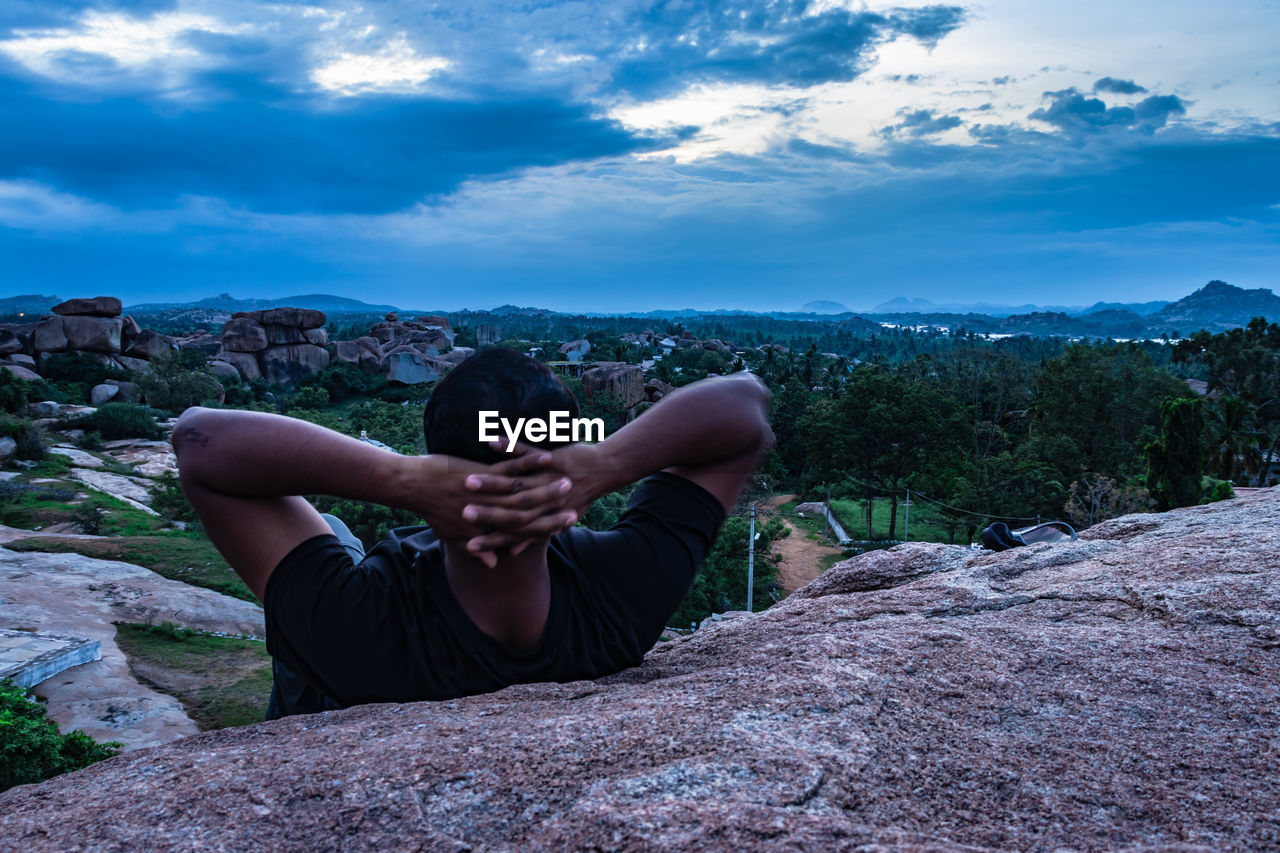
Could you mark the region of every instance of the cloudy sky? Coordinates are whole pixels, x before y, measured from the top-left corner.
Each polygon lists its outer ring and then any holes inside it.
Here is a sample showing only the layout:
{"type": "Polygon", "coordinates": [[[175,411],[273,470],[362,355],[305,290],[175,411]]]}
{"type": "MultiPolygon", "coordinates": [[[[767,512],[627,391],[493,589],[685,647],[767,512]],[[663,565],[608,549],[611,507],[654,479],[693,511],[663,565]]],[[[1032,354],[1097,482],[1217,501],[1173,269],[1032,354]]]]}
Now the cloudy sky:
{"type": "Polygon", "coordinates": [[[968,5],[788,0],[668,0],[257,3],[232,0],[3,0],[0,9],[0,294],[119,295],[127,301],[328,292],[419,308],[489,307],[504,303],[584,310],[642,310],[673,307],[792,309],[811,299],[833,299],[861,309],[897,295],[946,300],[1075,304],[1179,297],[1213,279],[1280,290],[1280,2],[1173,0],[994,0],[968,5]]]}

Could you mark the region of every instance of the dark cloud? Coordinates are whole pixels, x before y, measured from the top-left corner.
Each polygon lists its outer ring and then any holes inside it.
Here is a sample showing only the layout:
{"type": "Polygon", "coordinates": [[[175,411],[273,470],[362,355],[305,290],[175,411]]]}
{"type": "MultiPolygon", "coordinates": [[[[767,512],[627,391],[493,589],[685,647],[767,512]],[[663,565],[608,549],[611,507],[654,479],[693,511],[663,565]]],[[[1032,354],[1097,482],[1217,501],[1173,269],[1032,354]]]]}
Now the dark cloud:
{"type": "Polygon", "coordinates": [[[954,6],[935,6],[895,11],[889,14],[830,9],[817,14],[807,14],[811,4],[805,0],[788,0],[762,5],[756,2],[717,2],[713,0],[672,0],[651,5],[631,20],[610,52],[621,57],[611,76],[615,87],[648,99],[700,82],[743,82],[810,86],[826,82],[850,80],[862,73],[871,62],[873,48],[886,41],[907,35],[931,46],[964,21],[964,10],[954,6]],[[634,47],[637,39],[644,39],[644,50],[634,47]]]}
{"type": "Polygon", "coordinates": [[[1145,93],[1147,89],[1130,80],[1108,77],[1101,78],[1095,82],[1093,88],[1093,92],[1106,92],[1118,94],[1130,94],[1145,93]]]}
{"type": "Polygon", "coordinates": [[[0,5],[0,35],[8,35],[17,30],[58,27],[72,24],[76,18],[87,11],[122,11],[137,15],[145,15],[176,8],[176,0],[4,0],[0,5]]]}
{"type": "Polygon", "coordinates": [[[933,110],[923,109],[901,112],[902,119],[900,123],[884,128],[879,132],[883,136],[891,136],[900,132],[909,134],[914,137],[920,137],[940,133],[961,125],[962,121],[959,117],[952,115],[935,116],[933,110]]]}
{"type": "Polygon", "coordinates": [[[422,199],[452,192],[465,180],[513,173],[521,169],[624,154],[652,146],[655,141],[629,134],[617,124],[593,115],[586,107],[547,99],[519,99],[466,102],[422,98],[388,97],[314,103],[271,88],[258,78],[224,75],[204,83],[220,86],[227,97],[198,107],[175,108],[134,98],[59,102],[36,96],[12,80],[0,95],[0,178],[34,180],[55,188],[127,208],[168,205],[182,195],[212,196],[259,211],[376,213],[402,209],[422,199]]]}
{"type": "Polygon", "coordinates": [[[1108,107],[1102,99],[1085,96],[1073,87],[1063,90],[1044,93],[1050,104],[1034,111],[1029,116],[1056,126],[1065,131],[1075,134],[1094,132],[1111,128],[1130,128],[1149,134],[1165,126],[1170,116],[1185,113],[1185,103],[1175,95],[1150,96],[1132,107],[1126,106],[1108,107]]]}

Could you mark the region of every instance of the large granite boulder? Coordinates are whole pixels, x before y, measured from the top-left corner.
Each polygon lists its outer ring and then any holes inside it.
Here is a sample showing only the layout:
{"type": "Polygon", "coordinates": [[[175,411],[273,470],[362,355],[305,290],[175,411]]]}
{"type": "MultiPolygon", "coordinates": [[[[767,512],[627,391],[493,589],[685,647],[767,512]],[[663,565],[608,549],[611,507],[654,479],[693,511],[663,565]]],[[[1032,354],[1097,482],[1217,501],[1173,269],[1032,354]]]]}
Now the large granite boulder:
{"type": "Polygon", "coordinates": [[[403,384],[415,384],[437,381],[451,366],[410,346],[402,346],[391,350],[384,358],[383,364],[387,372],[387,380],[403,384]]]}
{"type": "Polygon", "coordinates": [[[270,347],[262,352],[262,362],[267,381],[273,384],[294,384],[313,377],[324,371],[329,365],[330,355],[324,348],[304,343],[270,347]]]}
{"type": "Polygon", "coordinates": [[[0,329],[0,356],[5,356],[17,353],[23,352],[25,348],[22,339],[12,331],[7,329],[0,329]]]}
{"type": "Polygon", "coordinates": [[[90,352],[108,354],[120,352],[123,321],[118,317],[111,318],[87,315],[62,316],[62,327],[67,340],[68,349],[90,352]]]}
{"type": "Polygon", "coordinates": [[[33,348],[36,353],[61,352],[66,350],[68,343],[63,324],[64,318],[59,316],[51,316],[42,319],[35,326],[33,334],[33,348]]]}
{"type": "Polygon", "coordinates": [[[281,307],[272,309],[243,312],[236,312],[231,315],[233,319],[248,319],[263,325],[273,325],[291,327],[305,330],[323,327],[326,322],[326,315],[319,310],[289,307],[281,307]]]}
{"type": "Polygon", "coordinates": [[[222,333],[221,346],[228,351],[254,353],[267,349],[270,343],[268,335],[264,327],[260,324],[249,318],[237,316],[225,325],[222,333]]]}
{"type": "Polygon", "coordinates": [[[53,306],[50,310],[53,314],[65,316],[87,316],[105,318],[119,317],[122,310],[121,300],[115,297],[105,296],[90,298],[74,298],[53,306]]]}
{"type": "Polygon", "coordinates": [[[613,362],[607,362],[587,370],[582,375],[583,391],[592,396],[601,393],[609,393],[617,396],[628,409],[645,399],[643,371],[638,365],[630,365],[613,362]]]}
{"type": "Polygon", "coordinates": [[[103,383],[93,387],[90,392],[90,404],[95,407],[99,407],[116,398],[120,392],[120,387],[103,383]]]}
{"type": "Polygon", "coordinates": [[[503,332],[502,327],[496,324],[488,323],[477,325],[476,332],[477,344],[481,346],[491,344],[497,343],[502,340],[503,332]]]}
{"type": "Polygon", "coordinates": [[[225,350],[217,353],[216,360],[232,365],[244,382],[250,382],[260,378],[264,375],[257,354],[225,350]]]}
{"type": "Polygon", "coordinates": [[[334,357],[339,360],[358,365],[365,372],[374,373],[381,369],[380,364],[380,354],[363,345],[358,341],[338,341],[335,345],[334,357]]]}
{"type": "Polygon", "coordinates": [[[105,761],[72,775],[0,793],[0,834],[13,849],[144,849],[211,845],[227,849],[877,849],[910,850],[1000,849],[1249,850],[1276,848],[1280,778],[1275,771],[1280,712],[1280,487],[1235,500],[1158,515],[1131,515],[1093,527],[1077,541],[993,553],[917,542],[847,560],[766,612],[713,622],[690,638],[659,644],[638,668],[592,682],[524,685],[457,701],[367,706],[209,733],[105,761]]]}
{"type": "Polygon", "coordinates": [[[149,329],[143,329],[124,346],[123,353],[126,356],[146,360],[150,360],[161,356],[176,349],[173,337],[149,329]]]}
{"type": "Polygon", "coordinates": [[[215,356],[223,347],[223,341],[221,336],[216,336],[206,333],[199,333],[174,341],[177,348],[183,351],[192,350],[198,350],[209,356],[215,356]]]}
{"type": "Polygon", "coordinates": [[[13,364],[2,364],[0,368],[9,372],[9,374],[15,378],[27,381],[35,381],[41,378],[36,372],[24,366],[13,364]]]}
{"type": "Polygon", "coordinates": [[[766,612],[713,622],[689,638],[659,644],[640,667],[591,682],[527,685],[455,701],[369,706],[209,733],[111,759],[79,772],[0,794],[0,834],[14,850],[146,849],[211,845],[226,849],[426,849],[795,850],[1274,850],[1280,829],[1275,733],[1280,730],[1280,487],[1227,502],[1156,515],[1133,515],[1095,526],[1074,543],[1029,546],[997,554],[916,542],[844,561],[766,612]]]}

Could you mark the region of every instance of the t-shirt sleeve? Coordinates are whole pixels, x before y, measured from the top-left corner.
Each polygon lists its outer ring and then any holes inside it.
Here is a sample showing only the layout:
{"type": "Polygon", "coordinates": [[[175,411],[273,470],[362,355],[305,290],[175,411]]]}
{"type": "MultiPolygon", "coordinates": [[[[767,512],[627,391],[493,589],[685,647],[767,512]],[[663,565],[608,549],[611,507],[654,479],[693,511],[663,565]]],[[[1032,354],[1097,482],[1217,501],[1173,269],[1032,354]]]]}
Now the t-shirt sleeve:
{"type": "Polygon", "coordinates": [[[404,652],[404,635],[396,628],[404,622],[398,595],[391,589],[385,574],[354,564],[347,551],[332,534],[309,538],[288,554],[269,577],[263,601],[269,653],[344,706],[390,699],[392,687],[401,684],[408,674],[402,670],[408,657],[404,652]]]}
{"type": "Polygon", "coordinates": [[[590,554],[583,554],[583,570],[593,575],[597,584],[618,600],[624,601],[640,625],[659,631],[684,598],[716,538],[726,513],[717,498],[691,480],[663,471],[643,481],[634,494],[625,513],[611,529],[592,538],[590,554]]]}

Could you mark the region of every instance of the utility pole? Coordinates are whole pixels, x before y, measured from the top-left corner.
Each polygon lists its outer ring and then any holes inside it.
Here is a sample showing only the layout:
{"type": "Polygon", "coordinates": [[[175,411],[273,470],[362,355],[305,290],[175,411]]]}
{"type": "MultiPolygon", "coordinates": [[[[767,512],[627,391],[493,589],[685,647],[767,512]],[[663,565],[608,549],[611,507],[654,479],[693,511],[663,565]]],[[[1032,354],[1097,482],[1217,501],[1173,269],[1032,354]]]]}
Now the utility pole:
{"type": "Polygon", "coordinates": [[[751,503],[750,508],[749,542],[748,563],[747,608],[747,612],[753,612],[754,558],[755,524],[756,511],[754,503],[751,503]]]}
{"type": "Polygon", "coordinates": [[[910,490],[909,487],[906,491],[905,509],[904,532],[904,542],[909,540],[909,525],[910,495],[910,490]]]}

